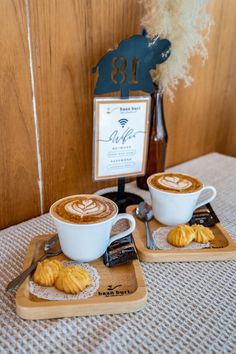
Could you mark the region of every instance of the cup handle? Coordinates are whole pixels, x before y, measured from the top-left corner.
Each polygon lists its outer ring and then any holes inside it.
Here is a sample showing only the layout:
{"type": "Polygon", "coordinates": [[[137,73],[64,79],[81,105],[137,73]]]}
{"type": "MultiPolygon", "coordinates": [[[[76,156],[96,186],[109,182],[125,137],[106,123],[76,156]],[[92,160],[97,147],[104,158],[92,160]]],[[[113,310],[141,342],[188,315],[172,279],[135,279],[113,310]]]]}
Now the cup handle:
{"type": "Polygon", "coordinates": [[[194,210],[210,202],[215,198],[217,193],[215,187],[211,186],[206,186],[201,190],[201,194],[204,190],[210,190],[212,191],[212,195],[206,199],[201,202],[197,203],[195,208],[194,210]]]}
{"type": "Polygon", "coordinates": [[[110,237],[109,245],[113,242],[126,236],[134,231],[136,225],[135,220],[133,216],[126,213],[119,213],[114,220],[113,224],[114,226],[117,222],[118,221],[122,219],[126,219],[130,221],[131,225],[128,229],[120,233],[110,237]]]}

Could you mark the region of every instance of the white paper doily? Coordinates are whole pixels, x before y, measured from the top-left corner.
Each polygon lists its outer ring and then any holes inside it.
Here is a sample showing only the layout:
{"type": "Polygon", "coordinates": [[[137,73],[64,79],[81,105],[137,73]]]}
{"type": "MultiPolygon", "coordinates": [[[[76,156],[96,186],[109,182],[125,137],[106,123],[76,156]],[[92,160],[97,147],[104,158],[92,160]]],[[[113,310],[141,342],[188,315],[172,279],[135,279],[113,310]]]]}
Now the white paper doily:
{"type": "Polygon", "coordinates": [[[211,244],[207,243],[199,243],[192,241],[188,246],[182,247],[176,247],[168,243],[167,239],[167,235],[168,233],[171,229],[171,227],[161,227],[154,231],[153,231],[152,235],[154,240],[155,245],[158,249],[165,250],[177,249],[179,250],[192,249],[196,249],[209,248],[211,244]]]}
{"type": "Polygon", "coordinates": [[[88,287],[78,294],[72,295],[74,294],[67,294],[59,290],[54,287],[44,287],[37,284],[32,280],[30,280],[29,285],[29,292],[34,295],[40,298],[48,300],[79,300],[86,299],[92,296],[96,292],[99,287],[99,283],[100,277],[96,269],[87,263],[83,263],[72,261],[67,261],[63,262],[63,266],[77,265],[81,266],[89,272],[92,282],[91,286],[88,287]]]}

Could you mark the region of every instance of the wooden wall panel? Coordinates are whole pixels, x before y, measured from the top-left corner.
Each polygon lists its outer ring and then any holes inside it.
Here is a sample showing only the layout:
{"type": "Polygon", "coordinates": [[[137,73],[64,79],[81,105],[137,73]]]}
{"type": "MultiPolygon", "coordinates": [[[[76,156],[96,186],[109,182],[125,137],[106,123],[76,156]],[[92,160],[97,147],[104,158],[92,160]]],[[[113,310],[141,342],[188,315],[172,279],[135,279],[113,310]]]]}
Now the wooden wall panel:
{"type": "Polygon", "coordinates": [[[45,212],[52,202],[59,198],[69,194],[91,192],[108,183],[96,183],[92,183],[92,146],[93,100],[94,78],[91,73],[91,69],[108,49],[112,47],[122,39],[139,31],[140,9],[136,0],[123,1],[109,0],[82,0],[78,1],[68,0],[53,1],[41,0],[39,1],[30,1],[30,15],[31,21],[33,58],[35,65],[36,94],[40,129],[42,156],[44,188],[44,206],[45,212]]]}
{"type": "Polygon", "coordinates": [[[211,61],[216,63],[215,76],[215,80],[218,84],[218,96],[215,101],[215,105],[217,110],[219,122],[217,133],[217,141],[216,150],[222,153],[234,156],[236,156],[236,102],[235,98],[236,90],[236,48],[235,44],[236,30],[236,2],[233,0],[229,0],[226,5],[225,1],[221,0],[218,7],[213,6],[213,10],[218,19],[218,36],[215,36],[214,40],[217,44],[217,51],[211,61]]]}
{"type": "Polygon", "coordinates": [[[193,58],[192,63],[192,75],[194,79],[194,84],[185,90],[182,85],[178,86],[174,103],[171,103],[166,100],[166,112],[167,126],[169,133],[169,141],[167,161],[169,166],[175,165],[183,161],[186,161],[209,152],[216,151],[236,156],[236,102],[234,97],[236,90],[236,76],[235,72],[236,48],[234,41],[236,34],[235,17],[236,19],[236,2],[233,0],[215,0],[210,2],[209,12],[213,15],[214,25],[209,36],[209,40],[206,44],[208,49],[208,59],[203,67],[199,57],[193,58]]]}
{"type": "Polygon", "coordinates": [[[25,1],[20,1],[0,0],[0,21],[1,25],[0,38],[0,150],[0,228],[19,222],[37,215],[40,213],[40,208],[37,178],[37,160],[35,148],[35,137],[32,107],[31,85],[29,71],[29,58],[27,42],[27,33],[25,11],[25,1]]]}

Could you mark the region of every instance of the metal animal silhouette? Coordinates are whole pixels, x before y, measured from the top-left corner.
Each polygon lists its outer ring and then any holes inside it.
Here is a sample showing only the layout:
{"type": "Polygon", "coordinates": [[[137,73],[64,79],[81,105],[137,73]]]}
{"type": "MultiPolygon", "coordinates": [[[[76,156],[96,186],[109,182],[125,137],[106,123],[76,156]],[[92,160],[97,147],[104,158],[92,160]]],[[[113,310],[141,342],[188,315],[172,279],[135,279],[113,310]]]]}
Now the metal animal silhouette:
{"type": "Polygon", "coordinates": [[[171,43],[166,39],[155,38],[155,40],[150,40],[144,35],[135,35],[127,39],[121,41],[117,49],[109,51],[102,57],[95,67],[93,67],[92,72],[95,73],[99,68],[99,76],[96,83],[95,92],[94,90],[95,95],[117,91],[121,90],[121,97],[125,98],[129,96],[129,91],[136,90],[141,90],[150,93],[154,91],[154,87],[151,75],[149,71],[156,68],[156,65],[166,61],[170,54],[171,43]]]}

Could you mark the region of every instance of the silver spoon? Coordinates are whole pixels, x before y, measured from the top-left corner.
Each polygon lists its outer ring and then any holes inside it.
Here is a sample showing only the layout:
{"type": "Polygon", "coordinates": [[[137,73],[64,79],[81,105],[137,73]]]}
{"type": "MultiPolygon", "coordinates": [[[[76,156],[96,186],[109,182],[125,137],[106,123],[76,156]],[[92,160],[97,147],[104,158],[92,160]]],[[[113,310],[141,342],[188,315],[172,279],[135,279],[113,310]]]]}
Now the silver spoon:
{"type": "Polygon", "coordinates": [[[153,212],[151,206],[145,202],[141,202],[136,209],[136,215],[138,218],[144,222],[146,229],[146,236],[147,248],[151,250],[155,250],[156,249],[150,229],[148,222],[149,221],[153,218],[153,212]]]}
{"type": "Polygon", "coordinates": [[[58,241],[58,236],[57,234],[45,242],[44,248],[45,254],[37,260],[28,268],[22,273],[14,279],[7,285],[6,290],[6,291],[14,289],[22,284],[25,279],[26,279],[28,275],[30,275],[37,266],[38,263],[49,257],[55,256],[59,255],[62,251],[58,241]]]}

